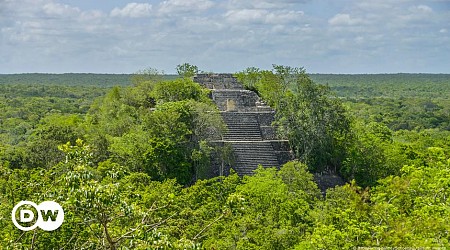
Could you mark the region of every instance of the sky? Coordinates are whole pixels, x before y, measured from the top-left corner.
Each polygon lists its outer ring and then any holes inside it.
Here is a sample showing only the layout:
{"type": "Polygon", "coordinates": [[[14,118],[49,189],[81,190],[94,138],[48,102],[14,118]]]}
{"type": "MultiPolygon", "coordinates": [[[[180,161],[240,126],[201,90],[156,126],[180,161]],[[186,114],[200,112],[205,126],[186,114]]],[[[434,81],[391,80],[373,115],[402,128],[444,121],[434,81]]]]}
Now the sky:
{"type": "Polygon", "coordinates": [[[268,70],[274,64],[305,68],[308,73],[450,73],[450,0],[279,0],[138,0],[134,1],[112,0],[0,0],[0,74],[15,73],[131,73],[148,68],[157,69],[169,74],[176,72],[176,65],[187,62],[206,72],[238,72],[250,66],[268,70]]]}

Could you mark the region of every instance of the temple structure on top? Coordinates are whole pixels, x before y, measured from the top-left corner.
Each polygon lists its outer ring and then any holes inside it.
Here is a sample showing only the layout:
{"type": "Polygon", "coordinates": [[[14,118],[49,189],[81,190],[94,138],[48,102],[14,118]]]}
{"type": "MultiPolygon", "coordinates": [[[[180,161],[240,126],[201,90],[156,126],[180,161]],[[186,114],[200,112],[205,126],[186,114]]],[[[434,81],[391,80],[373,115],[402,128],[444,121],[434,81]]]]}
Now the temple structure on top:
{"type": "Polygon", "coordinates": [[[194,81],[211,90],[211,98],[217,106],[224,120],[228,129],[226,134],[220,139],[215,142],[223,146],[227,145],[231,146],[233,157],[232,163],[225,165],[217,159],[213,161],[212,167],[210,175],[214,176],[223,175],[228,175],[232,167],[240,176],[253,174],[253,172],[260,164],[264,167],[278,167],[292,159],[292,154],[287,140],[280,140],[276,138],[275,128],[271,125],[274,120],[275,111],[264,103],[254,91],[246,90],[243,87],[232,74],[199,74],[194,77],[194,81]]]}

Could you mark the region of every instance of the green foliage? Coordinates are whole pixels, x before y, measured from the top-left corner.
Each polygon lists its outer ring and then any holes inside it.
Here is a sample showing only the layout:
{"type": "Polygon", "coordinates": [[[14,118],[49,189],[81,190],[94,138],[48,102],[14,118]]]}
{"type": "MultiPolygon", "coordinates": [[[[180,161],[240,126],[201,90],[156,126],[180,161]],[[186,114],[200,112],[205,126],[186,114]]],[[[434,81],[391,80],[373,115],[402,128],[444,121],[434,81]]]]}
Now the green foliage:
{"type": "Polygon", "coordinates": [[[352,249],[359,246],[369,246],[368,241],[370,238],[370,219],[368,212],[370,208],[367,203],[368,195],[367,190],[363,190],[353,184],[337,188],[327,191],[325,200],[318,202],[314,210],[311,214],[315,226],[311,234],[304,244],[309,243],[312,249],[352,249]]]}
{"type": "Polygon", "coordinates": [[[148,174],[132,172],[127,168],[109,161],[101,163],[97,166],[91,166],[90,158],[92,154],[91,148],[78,139],[76,145],[66,144],[60,147],[67,159],[48,171],[32,169],[27,173],[21,169],[12,170],[2,166],[0,173],[0,215],[4,217],[9,216],[11,207],[21,199],[39,201],[49,199],[55,200],[62,205],[65,211],[65,220],[61,228],[53,232],[43,232],[39,229],[23,233],[13,227],[12,223],[2,220],[0,233],[3,239],[0,243],[1,247],[12,246],[30,248],[56,248],[64,246],[70,248],[93,248],[118,249],[122,248],[143,249],[199,249],[202,244],[205,248],[230,246],[252,248],[291,248],[307,228],[307,212],[312,204],[304,199],[319,191],[312,180],[312,175],[306,172],[306,166],[298,163],[287,165],[280,177],[275,169],[259,169],[255,176],[246,178],[242,181],[236,174],[230,176],[200,181],[190,187],[180,188],[173,179],[155,183],[148,174]],[[295,177],[285,181],[282,179],[291,174],[295,177]],[[27,185],[21,185],[26,180],[27,185]]]}
{"type": "Polygon", "coordinates": [[[297,161],[292,161],[283,165],[278,174],[287,186],[289,192],[295,194],[295,196],[305,200],[310,204],[313,204],[320,196],[319,192],[317,185],[314,181],[311,173],[309,173],[306,165],[297,161]]]}
{"type": "Polygon", "coordinates": [[[383,227],[378,228],[377,238],[382,246],[394,245],[403,246],[422,246],[426,247],[449,246],[448,236],[449,224],[449,205],[448,198],[449,187],[448,183],[450,171],[450,161],[449,156],[445,154],[443,149],[434,147],[427,149],[426,164],[417,166],[407,166],[403,167],[401,176],[392,176],[380,181],[380,185],[375,188],[372,199],[375,204],[372,215],[375,221],[380,221],[383,227]]]}
{"type": "Polygon", "coordinates": [[[278,110],[276,123],[282,136],[289,139],[293,149],[299,159],[305,162],[313,169],[317,171],[334,169],[335,171],[340,167],[343,156],[342,154],[348,136],[350,122],[346,115],[346,111],[341,104],[338,99],[329,97],[329,91],[325,86],[316,85],[305,76],[301,76],[297,81],[292,92],[289,92],[278,110]]]}
{"type": "Polygon", "coordinates": [[[202,88],[198,83],[194,83],[191,79],[187,78],[175,79],[177,80],[159,82],[154,88],[153,93],[154,98],[160,102],[173,102],[192,99],[197,101],[204,102],[208,102],[209,98],[207,98],[208,91],[202,88]]]}
{"type": "Polygon", "coordinates": [[[176,70],[178,74],[179,75],[186,78],[192,77],[199,72],[199,70],[197,66],[189,64],[190,63],[184,63],[176,66],[176,70]]]}
{"type": "Polygon", "coordinates": [[[157,69],[149,67],[150,68],[143,69],[136,72],[131,76],[131,81],[134,86],[137,86],[145,82],[158,82],[163,80],[164,78],[164,72],[160,71],[157,69]]]}
{"type": "Polygon", "coordinates": [[[372,190],[359,188],[355,183],[329,190],[325,198],[318,196],[319,191],[305,165],[297,162],[290,162],[279,170],[258,168],[254,176],[247,176],[242,179],[235,174],[229,176],[197,181],[193,186],[182,188],[173,180],[158,182],[146,174],[134,172],[127,168],[109,161],[91,166],[92,149],[79,139],[75,145],[67,144],[60,147],[67,156],[65,160],[48,171],[40,169],[11,169],[0,166],[0,216],[8,219],[12,206],[21,200],[32,200],[38,202],[50,199],[62,204],[66,214],[64,224],[56,231],[44,232],[39,229],[24,233],[16,229],[9,220],[0,220],[0,246],[4,248],[13,246],[17,248],[88,248],[119,249],[123,248],[142,249],[221,249],[225,248],[268,249],[351,249],[357,247],[448,247],[449,216],[448,211],[450,160],[442,148],[430,148],[426,155],[426,166],[404,166],[401,175],[380,180],[379,185],[372,190]]]}
{"type": "Polygon", "coordinates": [[[397,162],[389,162],[387,159],[387,151],[392,149],[393,144],[392,133],[385,125],[373,122],[366,124],[361,122],[357,123],[355,122],[352,129],[353,135],[352,143],[347,148],[347,154],[340,171],[342,175],[351,180],[355,179],[359,185],[366,186],[373,186],[377,180],[393,174],[398,174],[401,167],[395,164],[397,162]]]}
{"type": "Polygon", "coordinates": [[[325,200],[318,202],[311,213],[314,223],[311,233],[306,239],[298,244],[296,249],[353,249],[357,247],[448,247],[449,204],[447,199],[449,190],[448,182],[450,165],[450,160],[441,148],[429,148],[427,156],[426,164],[421,166],[406,166],[402,168],[400,176],[392,176],[379,180],[379,185],[372,190],[362,189],[353,182],[345,186],[336,188],[328,191],[325,200]]]}
{"type": "Polygon", "coordinates": [[[438,147],[442,148],[445,154],[449,155],[450,143],[450,135],[449,131],[441,131],[436,129],[419,131],[421,132],[403,130],[392,132],[385,124],[373,122],[365,123],[360,121],[352,124],[352,139],[350,144],[346,147],[347,153],[340,172],[346,178],[350,180],[355,179],[360,186],[372,186],[376,185],[377,181],[391,175],[400,175],[401,169],[404,165],[418,165],[425,164],[427,157],[425,152],[431,147],[438,147]]]}
{"type": "Polygon", "coordinates": [[[352,76],[306,75],[304,69],[275,65],[272,71],[250,68],[236,75],[248,88],[256,90],[278,113],[276,122],[280,133],[290,140],[300,161],[288,162],[278,170],[259,168],[253,176],[240,177],[236,174],[208,179],[211,153],[229,163],[229,147],[217,148],[209,141],[220,139],[225,127],[217,110],[208,98],[208,92],[188,78],[177,78],[171,81],[152,68],[135,74],[132,86],[122,81],[126,76],[84,75],[16,75],[0,76],[0,194],[0,249],[354,249],[360,247],[449,247],[450,143],[448,108],[448,75],[404,75],[352,76]],[[22,199],[39,203],[45,200],[56,200],[65,210],[65,221],[59,230],[48,232],[37,229],[22,233],[10,221],[12,207],[22,199]],[[308,168],[319,170],[334,168],[351,183],[330,190],[322,197],[308,168]],[[328,87],[315,84],[311,79],[328,85],[340,98],[333,97],[328,87]]]}
{"type": "Polygon", "coordinates": [[[0,244],[1,248],[14,246],[18,248],[23,247],[29,248],[48,249],[67,247],[74,249],[90,248],[97,249],[118,249],[122,247],[130,249],[166,248],[187,249],[195,249],[195,245],[192,241],[170,239],[156,229],[171,217],[165,215],[172,210],[172,204],[180,189],[173,180],[162,183],[152,182],[149,177],[143,174],[135,173],[130,174],[127,169],[111,162],[106,162],[99,165],[97,170],[84,164],[83,155],[89,155],[89,149],[79,140],[75,146],[63,146],[62,150],[69,155],[67,162],[55,166],[51,172],[34,169],[30,170],[28,177],[23,175],[21,170],[10,170],[2,168],[1,183],[2,196],[0,196],[7,206],[2,206],[1,212],[2,216],[6,216],[6,212],[20,199],[39,201],[49,199],[59,202],[65,210],[65,220],[61,228],[53,232],[41,232],[37,229],[31,232],[23,233],[12,227],[11,223],[1,220],[7,230],[2,230],[2,240],[0,244]],[[11,192],[18,189],[13,185],[20,185],[26,178],[27,182],[26,189],[22,188],[23,192],[11,192]],[[11,199],[10,194],[14,194],[17,199],[11,199]]]}
{"type": "Polygon", "coordinates": [[[74,74],[16,74],[14,75],[0,75],[0,82],[0,139],[0,144],[4,147],[0,152],[0,162],[13,168],[26,167],[50,167],[60,160],[61,154],[56,150],[57,145],[69,141],[74,142],[77,137],[83,138],[84,133],[81,124],[83,117],[88,111],[94,99],[105,94],[109,88],[115,84],[124,85],[129,84],[129,75],[74,74]]]}
{"type": "Polygon", "coordinates": [[[450,94],[450,74],[359,74],[355,75],[341,74],[311,74],[310,76],[314,81],[324,85],[329,85],[338,96],[357,99],[388,97],[397,99],[406,98],[424,98],[436,100],[437,99],[447,99],[450,94]]]}
{"type": "Polygon", "coordinates": [[[109,88],[116,85],[125,86],[130,84],[130,74],[103,74],[81,73],[50,74],[34,73],[26,73],[24,74],[4,74],[0,75],[0,86],[6,86],[10,85],[19,86],[22,84],[26,85],[31,88],[22,89],[24,88],[15,89],[14,93],[18,96],[24,96],[29,94],[43,96],[41,97],[49,96],[49,91],[56,94],[60,90],[59,94],[62,95],[69,93],[76,95],[76,91],[67,91],[69,86],[81,87],[80,86],[92,88],[96,86],[100,88],[109,88]],[[50,87],[55,87],[54,89],[50,87]]]}
{"type": "Polygon", "coordinates": [[[327,85],[340,97],[346,100],[346,104],[350,106],[354,114],[359,118],[363,120],[381,122],[393,130],[409,129],[407,130],[420,129],[439,128],[445,130],[449,130],[449,111],[450,103],[448,97],[450,94],[450,78],[448,74],[389,74],[367,75],[329,75],[313,74],[309,76],[315,81],[321,84],[327,85]]]}
{"type": "Polygon", "coordinates": [[[346,137],[349,131],[350,122],[346,115],[346,111],[339,100],[333,97],[329,89],[325,86],[315,84],[308,76],[303,68],[295,68],[287,66],[273,65],[273,71],[261,71],[252,67],[237,74],[238,79],[243,81],[245,85],[256,89],[263,99],[277,111],[275,124],[281,137],[289,139],[291,147],[297,157],[315,171],[334,170],[338,169],[344,157],[342,153],[346,137]]]}
{"type": "Polygon", "coordinates": [[[308,213],[313,200],[317,198],[318,188],[312,180],[312,175],[306,171],[306,166],[298,163],[288,163],[278,172],[274,169],[267,169],[259,168],[253,177],[244,177],[241,184],[236,187],[236,191],[228,196],[223,217],[220,222],[212,225],[208,237],[203,243],[206,248],[222,249],[226,248],[263,249],[286,249],[292,247],[297,241],[303,237],[308,225],[308,213]]]}
{"type": "Polygon", "coordinates": [[[93,105],[87,120],[91,129],[87,135],[88,140],[98,151],[93,154],[98,156],[96,162],[111,158],[114,162],[128,166],[134,171],[144,171],[157,180],[163,180],[169,178],[176,178],[178,182],[186,185],[199,178],[203,178],[210,173],[205,169],[210,165],[209,159],[214,148],[205,142],[214,138],[220,138],[225,128],[223,121],[207,95],[208,91],[200,87],[200,85],[187,78],[181,78],[170,81],[143,82],[133,87],[125,89],[115,87],[104,98],[93,105]]]}
{"type": "Polygon", "coordinates": [[[261,72],[265,72],[263,71],[262,71],[258,68],[254,67],[250,67],[240,72],[234,74],[234,75],[238,80],[240,82],[244,85],[245,88],[253,91],[257,91],[256,86],[256,84],[260,81],[261,77],[261,72]]]}

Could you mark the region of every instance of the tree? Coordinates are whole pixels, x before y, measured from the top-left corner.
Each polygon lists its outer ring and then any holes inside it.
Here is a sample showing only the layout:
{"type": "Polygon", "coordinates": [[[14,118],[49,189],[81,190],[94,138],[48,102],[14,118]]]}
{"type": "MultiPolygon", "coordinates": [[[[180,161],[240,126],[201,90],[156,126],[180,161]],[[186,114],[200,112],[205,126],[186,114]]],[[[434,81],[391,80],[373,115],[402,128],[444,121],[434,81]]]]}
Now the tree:
{"type": "Polygon", "coordinates": [[[404,166],[401,170],[401,176],[390,176],[384,179],[380,180],[380,184],[373,190],[371,200],[374,204],[371,216],[377,229],[374,234],[374,237],[378,246],[390,246],[394,245],[401,246],[440,247],[445,247],[450,245],[448,238],[450,213],[448,209],[450,203],[448,198],[450,194],[450,160],[448,155],[446,155],[444,149],[436,147],[430,147],[426,152],[426,161],[424,165],[408,166],[404,166]]]}
{"type": "Polygon", "coordinates": [[[74,143],[78,138],[82,138],[84,134],[81,124],[82,124],[82,119],[77,115],[65,115],[55,114],[53,115],[49,115],[43,118],[29,139],[26,150],[26,162],[29,167],[39,167],[50,168],[63,159],[62,154],[57,148],[58,145],[68,142],[74,143]]]}
{"type": "Polygon", "coordinates": [[[160,71],[154,68],[148,67],[150,68],[143,69],[138,71],[132,75],[131,80],[134,86],[137,86],[145,82],[157,82],[162,80],[164,75],[164,71],[160,71]]]}
{"type": "Polygon", "coordinates": [[[240,185],[236,186],[236,191],[228,195],[225,214],[220,222],[212,225],[203,244],[205,248],[224,249],[232,248],[255,249],[290,249],[299,241],[304,238],[304,234],[308,229],[309,220],[308,215],[310,208],[316,198],[319,191],[313,181],[312,175],[306,171],[306,166],[297,162],[292,162],[282,166],[280,173],[274,168],[258,168],[253,176],[245,176],[240,185]]]}
{"type": "Polygon", "coordinates": [[[138,249],[193,249],[198,248],[193,241],[185,239],[178,240],[164,233],[160,230],[168,220],[176,216],[179,212],[179,208],[175,205],[180,193],[180,188],[173,179],[162,182],[155,182],[147,175],[143,173],[130,173],[130,169],[108,161],[93,166],[89,159],[92,153],[90,147],[78,139],[75,145],[69,143],[59,147],[67,157],[64,161],[46,171],[37,168],[28,170],[20,169],[12,170],[0,166],[0,216],[4,218],[11,218],[11,209],[19,200],[30,200],[38,203],[44,200],[53,200],[57,202],[65,209],[65,221],[59,229],[51,232],[46,232],[36,229],[27,232],[23,232],[15,228],[9,220],[1,220],[0,240],[0,248],[57,249],[61,248],[78,249],[90,248],[95,249],[108,249],[112,250],[125,248],[138,249]]]}
{"type": "Polygon", "coordinates": [[[310,214],[313,225],[310,229],[312,231],[304,241],[300,242],[295,249],[352,249],[364,246],[371,246],[370,241],[371,234],[370,207],[368,203],[369,194],[367,190],[362,189],[353,183],[327,190],[326,199],[317,202],[310,214]]]}
{"type": "Polygon", "coordinates": [[[314,83],[302,68],[277,65],[273,65],[273,71],[261,71],[251,68],[238,74],[238,77],[257,89],[257,91],[266,102],[276,110],[275,125],[280,136],[289,140],[292,149],[299,160],[306,163],[310,169],[318,172],[329,170],[337,172],[345,155],[344,148],[350,127],[350,121],[346,114],[346,111],[339,99],[335,98],[328,87],[314,83]]]}
{"type": "Polygon", "coordinates": [[[199,71],[197,66],[189,64],[190,63],[182,63],[184,64],[177,65],[176,69],[178,74],[179,75],[187,78],[192,77],[198,73],[199,71]]]}
{"type": "Polygon", "coordinates": [[[387,151],[394,151],[396,145],[392,142],[392,131],[383,124],[374,122],[369,123],[356,121],[352,123],[352,131],[351,140],[346,149],[346,156],[342,164],[340,172],[347,180],[351,180],[355,179],[358,184],[364,187],[375,185],[378,180],[394,174],[398,174],[401,166],[396,166],[396,160],[400,160],[400,164],[404,164],[406,159],[399,154],[396,155],[396,159],[388,159],[387,155],[387,151]]]}
{"type": "Polygon", "coordinates": [[[203,88],[197,83],[193,82],[193,79],[183,78],[181,79],[177,79],[170,81],[166,81],[158,82],[155,86],[152,93],[153,97],[159,102],[173,102],[187,100],[192,99],[201,102],[211,102],[207,95],[209,91],[203,88]]]}
{"type": "Polygon", "coordinates": [[[261,71],[259,68],[253,67],[249,67],[242,71],[234,74],[238,81],[242,83],[246,89],[248,89],[254,91],[258,91],[256,87],[256,85],[261,79],[261,71]]]}
{"type": "Polygon", "coordinates": [[[180,184],[187,185],[194,180],[208,176],[207,168],[210,164],[210,156],[216,149],[210,145],[208,141],[220,138],[225,126],[217,109],[208,97],[208,91],[187,77],[168,81],[144,82],[128,88],[114,87],[102,100],[98,100],[92,107],[87,117],[88,136],[86,136],[94,151],[96,163],[110,159],[116,163],[127,166],[134,171],[143,171],[156,180],[162,180],[175,177],[180,184]]]}

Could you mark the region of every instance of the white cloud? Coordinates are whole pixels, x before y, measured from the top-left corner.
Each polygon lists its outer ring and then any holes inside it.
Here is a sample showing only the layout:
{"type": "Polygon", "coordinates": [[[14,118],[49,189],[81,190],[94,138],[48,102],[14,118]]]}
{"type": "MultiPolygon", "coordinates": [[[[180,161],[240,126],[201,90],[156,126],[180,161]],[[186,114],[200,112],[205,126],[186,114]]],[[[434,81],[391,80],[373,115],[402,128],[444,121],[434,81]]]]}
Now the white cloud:
{"type": "Polygon", "coordinates": [[[91,11],[86,11],[82,12],[80,16],[81,20],[90,21],[98,21],[106,17],[105,13],[102,12],[97,10],[89,10],[91,11]]]}
{"type": "Polygon", "coordinates": [[[279,11],[273,12],[267,15],[266,20],[267,23],[275,24],[279,24],[284,23],[282,24],[291,23],[297,21],[304,16],[304,12],[302,11],[292,11],[282,10],[284,11],[279,11]]]}
{"type": "Polygon", "coordinates": [[[263,23],[265,20],[266,16],[269,12],[267,10],[259,9],[244,9],[240,10],[231,10],[229,11],[224,15],[227,20],[232,23],[263,23]]]}
{"type": "Polygon", "coordinates": [[[241,9],[245,8],[252,9],[252,8],[259,9],[287,9],[288,7],[297,5],[303,3],[309,2],[309,0],[229,0],[228,2],[227,0],[227,5],[228,9],[241,9]]]}
{"type": "Polygon", "coordinates": [[[73,7],[68,5],[56,3],[50,2],[52,3],[45,4],[43,7],[45,14],[52,16],[65,16],[63,17],[75,16],[79,14],[80,13],[80,9],[76,7],[73,7]]]}
{"type": "Polygon", "coordinates": [[[207,0],[169,0],[161,2],[159,11],[162,13],[167,14],[182,12],[186,13],[187,12],[191,12],[204,11],[209,9],[214,6],[214,2],[207,0]]]}
{"type": "Polygon", "coordinates": [[[359,8],[371,11],[376,10],[387,9],[392,7],[392,5],[386,2],[380,1],[360,1],[355,4],[359,7],[359,8]]]}
{"type": "Polygon", "coordinates": [[[179,26],[178,28],[182,30],[188,30],[192,33],[200,35],[208,34],[209,33],[211,34],[220,32],[225,28],[227,28],[227,25],[222,19],[218,18],[213,18],[206,16],[205,17],[201,16],[193,16],[191,17],[183,17],[181,23],[180,21],[179,26]]]}
{"type": "Polygon", "coordinates": [[[125,7],[121,8],[114,8],[110,13],[112,17],[125,17],[136,18],[147,17],[151,15],[152,5],[147,3],[128,3],[125,7]]]}
{"type": "Polygon", "coordinates": [[[416,5],[418,6],[413,6],[409,8],[410,11],[414,13],[426,14],[431,13],[433,12],[432,8],[426,5],[416,5]]]}
{"type": "Polygon", "coordinates": [[[224,17],[231,23],[237,23],[246,24],[244,23],[253,24],[273,24],[273,25],[290,23],[298,21],[303,17],[304,13],[301,11],[295,11],[283,10],[271,11],[263,9],[244,9],[240,10],[231,10],[224,14],[224,17]]]}
{"type": "Polygon", "coordinates": [[[434,21],[432,20],[436,17],[433,17],[433,9],[430,7],[426,5],[415,5],[417,6],[412,6],[407,9],[409,11],[405,11],[397,14],[397,18],[399,23],[406,27],[413,25],[417,25],[422,26],[429,22],[434,21]]]}
{"type": "Polygon", "coordinates": [[[413,61],[420,57],[429,59],[429,68],[416,67],[411,70],[448,71],[444,66],[450,57],[448,50],[448,9],[442,9],[444,2],[412,0],[349,0],[336,2],[303,0],[150,0],[110,1],[106,4],[90,0],[0,0],[0,73],[37,71],[52,72],[84,71],[89,72],[131,72],[150,66],[172,73],[175,65],[186,61],[194,63],[204,70],[231,72],[250,66],[270,68],[271,63],[306,66],[309,71],[320,72],[408,71],[407,66],[396,67],[386,63],[386,55],[406,61],[413,61]],[[123,6],[114,6],[118,2],[123,2],[123,6]],[[152,15],[149,19],[136,19],[152,15]]]}
{"type": "Polygon", "coordinates": [[[355,6],[367,11],[387,11],[395,9],[399,7],[403,8],[404,6],[405,5],[411,2],[418,1],[416,0],[361,0],[359,1],[354,1],[355,6]]]}
{"type": "Polygon", "coordinates": [[[355,25],[360,24],[364,21],[361,19],[357,18],[353,18],[348,14],[336,14],[335,16],[328,20],[328,23],[331,25],[340,26],[351,25],[355,25]]]}

